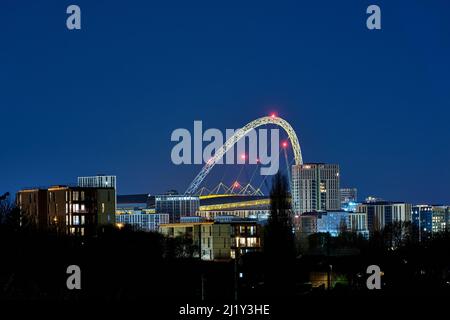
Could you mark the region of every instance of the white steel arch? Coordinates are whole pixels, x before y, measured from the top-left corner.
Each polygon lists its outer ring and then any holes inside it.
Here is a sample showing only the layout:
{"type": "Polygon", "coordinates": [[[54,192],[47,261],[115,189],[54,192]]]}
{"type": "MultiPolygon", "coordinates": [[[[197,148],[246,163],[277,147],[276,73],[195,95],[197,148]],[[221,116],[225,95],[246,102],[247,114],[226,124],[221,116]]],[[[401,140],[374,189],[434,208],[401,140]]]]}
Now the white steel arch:
{"type": "Polygon", "coordinates": [[[228,139],[225,143],[206,164],[190,185],[184,194],[194,194],[204,179],[215,165],[237,142],[248,134],[252,130],[263,125],[272,124],[279,126],[285,130],[292,145],[296,165],[301,165],[303,162],[300,145],[296,133],[290,124],[282,118],[275,116],[266,116],[252,121],[242,128],[236,131],[234,135],[228,139]]]}

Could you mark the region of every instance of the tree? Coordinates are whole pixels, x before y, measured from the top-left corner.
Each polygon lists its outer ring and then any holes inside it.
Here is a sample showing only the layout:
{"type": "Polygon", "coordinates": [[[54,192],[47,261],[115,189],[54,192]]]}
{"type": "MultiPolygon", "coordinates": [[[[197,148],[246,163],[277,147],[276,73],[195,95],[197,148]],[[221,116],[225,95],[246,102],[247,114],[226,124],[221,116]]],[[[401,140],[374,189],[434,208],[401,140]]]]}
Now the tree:
{"type": "Polygon", "coordinates": [[[8,192],[0,196],[0,224],[5,225],[7,225],[11,227],[19,227],[20,225],[20,212],[16,206],[10,201],[9,197],[9,193],[8,192]]]}
{"type": "Polygon", "coordinates": [[[6,193],[0,196],[0,224],[3,224],[10,213],[12,209],[12,205],[10,201],[8,201],[9,193],[6,193]]]}
{"type": "Polygon", "coordinates": [[[389,248],[398,248],[402,246],[406,242],[410,242],[413,237],[413,230],[411,222],[395,221],[394,222],[387,224],[383,230],[383,234],[385,239],[385,245],[389,248]]]}
{"type": "Polygon", "coordinates": [[[11,195],[8,193],[3,194],[5,195],[0,196],[0,224],[11,231],[28,230],[28,231],[33,229],[32,219],[18,208],[15,203],[11,201],[9,197],[11,195]]]}
{"type": "Polygon", "coordinates": [[[295,262],[295,239],[293,229],[291,203],[287,180],[284,176],[279,173],[273,179],[270,197],[270,215],[264,233],[264,253],[266,260],[266,285],[270,293],[275,295],[288,294],[290,287],[293,283],[292,278],[293,269],[295,262]]]}
{"type": "Polygon", "coordinates": [[[165,237],[165,243],[164,256],[168,259],[191,258],[193,258],[200,255],[199,245],[194,244],[192,237],[186,236],[169,237],[165,237]]]}

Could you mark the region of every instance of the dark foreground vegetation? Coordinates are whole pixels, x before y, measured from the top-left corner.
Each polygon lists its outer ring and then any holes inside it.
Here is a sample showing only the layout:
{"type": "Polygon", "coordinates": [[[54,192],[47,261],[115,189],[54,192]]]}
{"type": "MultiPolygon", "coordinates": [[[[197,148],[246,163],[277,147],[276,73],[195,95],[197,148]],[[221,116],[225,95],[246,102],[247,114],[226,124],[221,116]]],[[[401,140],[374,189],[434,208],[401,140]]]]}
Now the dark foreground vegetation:
{"type": "Polygon", "coordinates": [[[320,234],[310,237],[307,249],[298,246],[293,236],[286,183],[282,177],[277,177],[272,192],[272,215],[265,229],[263,252],[244,255],[237,261],[207,262],[195,258],[196,249],[188,239],[168,239],[157,233],[135,232],[129,229],[101,228],[95,237],[84,238],[65,236],[52,231],[40,232],[34,229],[13,205],[4,200],[0,201],[0,300],[79,301],[129,301],[134,300],[186,302],[204,301],[219,302],[238,300],[243,301],[258,301],[285,298],[291,299],[328,296],[383,296],[450,295],[450,237],[448,233],[441,234],[426,242],[419,242],[412,237],[399,238],[396,228],[388,228],[367,240],[344,230],[338,238],[332,238],[325,234],[320,234]],[[368,291],[366,284],[369,275],[365,272],[369,265],[378,265],[383,272],[382,290],[368,291]],[[67,275],[66,270],[69,265],[77,265],[81,267],[82,290],[69,291],[66,286],[67,275]]]}

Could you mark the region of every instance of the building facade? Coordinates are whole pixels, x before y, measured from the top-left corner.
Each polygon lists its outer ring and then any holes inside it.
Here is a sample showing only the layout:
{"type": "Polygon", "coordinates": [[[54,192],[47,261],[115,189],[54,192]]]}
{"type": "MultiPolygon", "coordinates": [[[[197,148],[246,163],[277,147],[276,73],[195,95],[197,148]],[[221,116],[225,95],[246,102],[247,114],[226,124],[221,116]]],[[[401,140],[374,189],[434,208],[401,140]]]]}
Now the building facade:
{"type": "Polygon", "coordinates": [[[369,231],[367,219],[367,215],[366,213],[356,212],[349,212],[349,216],[348,220],[349,224],[349,229],[351,232],[355,232],[367,238],[369,237],[369,231]]]}
{"type": "Polygon", "coordinates": [[[61,186],[54,186],[47,189],[22,190],[17,193],[16,200],[22,214],[29,218],[40,229],[51,229],[61,233],[81,236],[95,234],[97,227],[105,225],[111,225],[115,223],[115,190],[112,188],[93,188],[61,186]]]}
{"type": "Polygon", "coordinates": [[[180,221],[180,217],[189,216],[195,216],[198,209],[199,209],[200,205],[199,196],[181,195],[175,195],[169,194],[167,195],[159,195],[155,196],[155,205],[156,213],[161,214],[169,214],[170,223],[175,223],[180,221]]]}
{"type": "Polygon", "coordinates": [[[412,205],[402,202],[374,201],[359,204],[357,208],[357,212],[367,213],[367,222],[368,228],[370,232],[380,231],[384,229],[386,225],[391,224],[397,222],[411,222],[411,215],[412,205]]]}
{"type": "Polygon", "coordinates": [[[161,224],[169,224],[169,214],[157,214],[148,210],[116,210],[116,225],[123,226],[127,225],[131,226],[135,230],[139,231],[152,232],[158,232],[161,224]]]}
{"type": "Polygon", "coordinates": [[[38,227],[38,229],[42,230],[46,229],[49,224],[48,213],[48,197],[46,189],[25,189],[18,192],[16,196],[16,203],[19,209],[26,214],[28,222],[38,227]]]}
{"type": "Polygon", "coordinates": [[[331,237],[336,237],[343,232],[354,232],[367,238],[369,235],[367,223],[367,214],[363,213],[352,213],[344,211],[330,211],[326,212],[308,212],[295,218],[295,226],[300,240],[304,241],[311,235],[317,233],[328,233],[331,237]]]}
{"type": "Polygon", "coordinates": [[[99,188],[110,188],[114,189],[114,196],[115,206],[117,209],[117,189],[116,176],[112,175],[107,175],[99,174],[95,176],[89,176],[81,177],[77,177],[78,187],[99,188]]]}
{"type": "Polygon", "coordinates": [[[448,231],[450,222],[449,217],[450,214],[449,207],[445,206],[419,205],[412,207],[412,222],[418,232],[418,236],[421,241],[429,240],[436,234],[448,231]]]}
{"type": "Polygon", "coordinates": [[[356,202],[358,201],[357,194],[357,188],[341,188],[340,190],[341,204],[345,204],[351,202],[355,203],[356,202]]]}
{"type": "Polygon", "coordinates": [[[100,175],[92,176],[78,177],[78,186],[81,187],[106,188],[112,188],[117,189],[116,182],[116,176],[110,175],[104,175],[98,174],[100,175]]]}
{"type": "Polygon", "coordinates": [[[246,253],[257,251],[261,251],[261,235],[260,226],[254,221],[241,220],[236,218],[221,222],[217,221],[202,222],[180,223],[161,225],[160,229],[163,234],[170,237],[190,237],[199,250],[198,256],[203,260],[227,260],[234,259],[246,253]]]}
{"type": "Polygon", "coordinates": [[[270,214],[270,209],[253,209],[248,209],[226,210],[198,210],[197,215],[206,219],[207,220],[214,220],[218,217],[222,216],[227,215],[235,216],[241,218],[248,218],[255,219],[260,221],[263,220],[267,220],[270,214]]]}
{"type": "Polygon", "coordinates": [[[340,185],[340,177],[339,166],[335,164],[312,164],[294,165],[292,168],[292,191],[293,209],[296,214],[302,214],[307,212],[320,211],[325,211],[329,210],[334,211],[340,210],[341,206],[340,185]]]}

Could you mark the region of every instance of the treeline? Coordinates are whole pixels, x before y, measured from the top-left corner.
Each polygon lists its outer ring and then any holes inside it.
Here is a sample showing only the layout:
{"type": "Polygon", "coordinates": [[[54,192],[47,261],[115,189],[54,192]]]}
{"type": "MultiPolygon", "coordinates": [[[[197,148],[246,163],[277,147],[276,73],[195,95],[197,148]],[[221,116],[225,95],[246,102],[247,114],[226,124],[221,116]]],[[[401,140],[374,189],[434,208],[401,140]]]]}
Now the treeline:
{"type": "Polygon", "coordinates": [[[197,249],[189,238],[167,238],[158,233],[139,232],[127,227],[120,230],[112,226],[98,228],[96,235],[89,237],[79,237],[66,235],[51,229],[41,231],[7,199],[3,199],[0,204],[0,300],[66,300],[70,301],[87,300],[110,300],[147,299],[151,297],[188,297],[201,299],[201,272],[207,272],[208,268],[204,263],[195,258],[197,249]],[[81,268],[82,291],[71,291],[67,289],[66,282],[68,275],[66,271],[69,265],[77,265],[81,268]]]}

